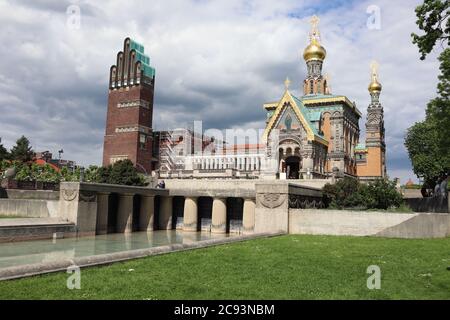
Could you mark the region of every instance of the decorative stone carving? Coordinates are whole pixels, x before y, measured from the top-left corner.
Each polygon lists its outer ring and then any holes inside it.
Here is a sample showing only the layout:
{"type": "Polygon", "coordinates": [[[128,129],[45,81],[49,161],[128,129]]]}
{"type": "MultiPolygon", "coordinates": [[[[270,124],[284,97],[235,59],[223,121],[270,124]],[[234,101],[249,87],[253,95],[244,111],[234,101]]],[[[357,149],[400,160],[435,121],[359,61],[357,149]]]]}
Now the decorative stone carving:
{"type": "Polygon", "coordinates": [[[96,198],[96,194],[93,192],[85,191],[81,191],[80,194],[80,201],[87,202],[95,202],[96,198]]]}
{"type": "Polygon", "coordinates": [[[76,190],[64,189],[66,190],[63,190],[62,194],[65,201],[72,201],[77,197],[78,193],[78,191],[76,190]]]}
{"type": "Polygon", "coordinates": [[[268,194],[263,194],[260,199],[262,205],[267,208],[273,209],[279,207],[284,203],[286,199],[286,195],[276,194],[270,193],[268,194]]]}

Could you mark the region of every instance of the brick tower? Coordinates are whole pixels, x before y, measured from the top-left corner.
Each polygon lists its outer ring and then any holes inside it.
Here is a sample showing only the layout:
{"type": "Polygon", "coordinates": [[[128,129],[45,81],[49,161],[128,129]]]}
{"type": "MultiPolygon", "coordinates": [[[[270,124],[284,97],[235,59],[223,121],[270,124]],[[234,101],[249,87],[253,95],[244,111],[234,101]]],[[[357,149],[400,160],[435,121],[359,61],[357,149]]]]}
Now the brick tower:
{"type": "Polygon", "coordinates": [[[110,72],[108,106],[105,137],[104,142],[103,165],[106,166],[120,160],[129,159],[134,163],[138,170],[144,173],[151,174],[152,168],[152,123],[155,77],[155,69],[150,66],[150,58],[144,53],[144,47],[127,37],[124,42],[124,49],[117,54],[117,63],[111,67],[110,72]]]}

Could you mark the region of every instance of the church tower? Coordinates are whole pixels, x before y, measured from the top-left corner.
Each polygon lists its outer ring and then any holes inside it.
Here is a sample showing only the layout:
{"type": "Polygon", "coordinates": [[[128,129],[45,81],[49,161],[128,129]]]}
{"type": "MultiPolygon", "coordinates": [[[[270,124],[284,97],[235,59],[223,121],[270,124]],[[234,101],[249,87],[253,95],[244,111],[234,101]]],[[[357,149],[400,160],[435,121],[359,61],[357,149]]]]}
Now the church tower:
{"type": "Polygon", "coordinates": [[[307,76],[304,82],[304,95],[330,94],[328,89],[327,80],[322,75],[322,70],[323,62],[326,57],[326,50],[321,44],[320,32],[318,28],[319,19],[317,16],[313,16],[310,22],[312,26],[309,37],[310,41],[309,45],[304,49],[303,57],[306,62],[307,68],[307,76]]]}
{"type": "Polygon", "coordinates": [[[378,65],[376,62],[372,62],[371,67],[371,82],[368,89],[371,97],[371,102],[367,110],[366,133],[367,164],[367,171],[365,176],[372,177],[386,177],[386,159],[385,154],[386,150],[384,120],[384,111],[379,99],[382,90],[382,86],[378,79],[378,65]]]}
{"type": "Polygon", "coordinates": [[[103,165],[106,166],[120,160],[128,159],[132,161],[139,171],[150,175],[152,168],[152,124],[155,78],[155,69],[150,66],[150,58],[145,54],[144,46],[127,37],[124,42],[124,49],[117,54],[117,63],[111,67],[110,72],[108,106],[105,137],[104,142],[103,165]]]}

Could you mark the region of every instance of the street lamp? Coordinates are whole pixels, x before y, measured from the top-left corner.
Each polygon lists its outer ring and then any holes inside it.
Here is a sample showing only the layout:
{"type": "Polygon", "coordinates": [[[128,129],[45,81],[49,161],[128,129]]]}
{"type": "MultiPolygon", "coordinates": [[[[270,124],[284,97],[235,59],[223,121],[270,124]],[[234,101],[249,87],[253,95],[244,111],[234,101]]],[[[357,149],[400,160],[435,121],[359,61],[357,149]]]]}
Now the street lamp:
{"type": "Polygon", "coordinates": [[[61,156],[64,152],[64,150],[62,149],[58,151],[59,156],[58,167],[61,168],[61,160],[62,156],[61,156]]]}

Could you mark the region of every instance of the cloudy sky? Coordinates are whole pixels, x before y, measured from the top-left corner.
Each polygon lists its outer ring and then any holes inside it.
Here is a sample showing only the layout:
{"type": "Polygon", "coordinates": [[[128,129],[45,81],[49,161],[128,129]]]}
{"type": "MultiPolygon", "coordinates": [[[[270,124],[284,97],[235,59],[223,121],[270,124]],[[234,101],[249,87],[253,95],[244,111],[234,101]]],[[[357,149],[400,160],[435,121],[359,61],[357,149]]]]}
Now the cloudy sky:
{"type": "Polygon", "coordinates": [[[329,74],[333,93],[348,96],[364,114],[359,126],[364,131],[365,112],[370,100],[367,90],[370,76],[369,63],[375,58],[380,64],[380,79],[384,87],[381,98],[385,110],[388,168],[390,177],[401,177],[403,182],[413,175],[403,141],[406,128],[423,119],[427,102],[435,96],[438,71],[437,50],[424,61],[420,61],[418,50],[411,42],[410,33],[416,31],[414,8],[422,1],[410,0],[353,1],[281,0],[151,0],[104,1],[84,0],[0,0],[0,136],[4,145],[9,148],[23,134],[29,137],[36,151],[65,149],[64,157],[75,160],[81,164],[100,164],[106,114],[109,68],[115,62],[116,52],[122,49],[124,37],[130,36],[144,45],[157,72],[154,121],[154,129],[180,127],[194,120],[203,120],[205,128],[263,128],[265,118],[262,103],[279,99],[284,91],[283,81],[288,76],[292,81],[291,87],[293,94],[300,95],[300,85],[305,76],[305,64],[300,55],[307,43],[310,16],[319,15],[323,44],[328,52],[323,71],[329,74]],[[371,15],[366,9],[374,5],[380,9],[380,29],[368,28],[367,22],[371,15]],[[75,4],[80,10],[80,28],[74,28],[75,19],[68,7],[75,4]]]}

